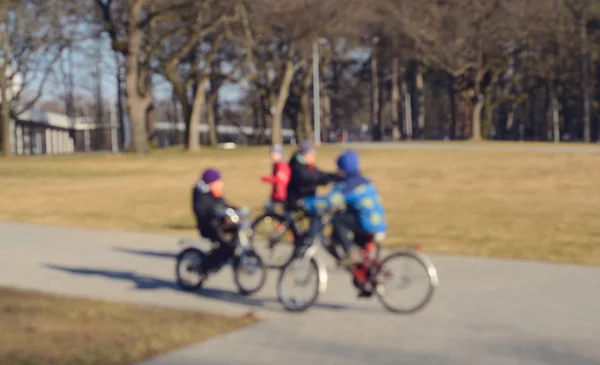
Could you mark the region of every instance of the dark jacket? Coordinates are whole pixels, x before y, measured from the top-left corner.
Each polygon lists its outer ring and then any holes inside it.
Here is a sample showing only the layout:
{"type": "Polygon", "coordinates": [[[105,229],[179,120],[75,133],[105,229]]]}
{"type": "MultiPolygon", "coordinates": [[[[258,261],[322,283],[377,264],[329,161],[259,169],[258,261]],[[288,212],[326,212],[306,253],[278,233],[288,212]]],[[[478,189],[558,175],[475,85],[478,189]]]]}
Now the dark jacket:
{"type": "Polygon", "coordinates": [[[192,196],[192,206],[196,221],[196,225],[201,235],[201,236],[214,242],[218,242],[224,244],[228,244],[228,240],[225,238],[222,226],[223,222],[222,213],[229,207],[236,208],[229,204],[221,197],[215,197],[210,191],[208,186],[199,180],[193,189],[192,196]]]}
{"type": "Polygon", "coordinates": [[[320,170],[315,167],[308,166],[304,160],[301,154],[297,152],[292,157],[289,162],[291,173],[290,181],[287,187],[287,201],[288,209],[294,210],[298,208],[297,204],[298,200],[308,197],[315,196],[317,187],[321,185],[326,185],[334,181],[331,175],[320,170]]]}

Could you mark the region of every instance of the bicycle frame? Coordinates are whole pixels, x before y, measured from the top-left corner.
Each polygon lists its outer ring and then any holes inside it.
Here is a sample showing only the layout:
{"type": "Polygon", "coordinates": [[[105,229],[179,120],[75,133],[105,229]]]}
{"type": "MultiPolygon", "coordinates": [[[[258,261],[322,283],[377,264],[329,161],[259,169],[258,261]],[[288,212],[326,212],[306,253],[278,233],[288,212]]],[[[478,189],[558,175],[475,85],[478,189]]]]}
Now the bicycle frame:
{"type": "MultiPolygon", "coordinates": [[[[252,241],[248,238],[252,235],[252,230],[250,226],[249,215],[245,209],[236,210],[232,208],[228,208],[223,212],[222,216],[227,216],[238,228],[235,239],[236,245],[233,256],[223,262],[219,269],[234,262],[235,258],[243,257],[248,251],[252,250],[252,241]]],[[[184,247],[195,247],[200,249],[199,244],[195,242],[186,242],[188,240],[180,239],[177,244],[184,247]]]]}

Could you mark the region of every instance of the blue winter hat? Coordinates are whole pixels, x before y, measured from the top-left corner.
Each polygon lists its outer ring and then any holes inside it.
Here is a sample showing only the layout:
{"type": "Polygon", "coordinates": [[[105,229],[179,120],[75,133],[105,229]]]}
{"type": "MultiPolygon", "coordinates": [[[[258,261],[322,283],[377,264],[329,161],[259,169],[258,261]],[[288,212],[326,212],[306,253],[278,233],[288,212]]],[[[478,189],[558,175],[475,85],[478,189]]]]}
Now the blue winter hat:
{"type": "Polygon", "coordinates": [[[283,147],[280,145],[273,145],[272,147],[271,145],[270,153],[274,153],[283,154],[283,147]]]}
{"type": "Polygon", "coordinates": [[[297,149],[301,152],[299,153],[306,154],[315,151],[316,148],[315,147],[310,141],[306,140],[304,140],[299,144],[299,148],[297,149]]]}
{"type": "Polygon", "coordinates": [[[347,150],[340,155],[337,160],[337,165],[339,169],[343,171],[347,174],[351,173],[355,173],[359,171],[359,156],[355,151],[351,150],[347,150]]]}
{"type": "Polygon", "coordinates": [[[204,183],[209,184],[210,184],[216,181],[221,180],[222,176],[221,172],[218,170],[213,168],[209,168],[204,171],[202,175],[202,179],[204,183]]]}

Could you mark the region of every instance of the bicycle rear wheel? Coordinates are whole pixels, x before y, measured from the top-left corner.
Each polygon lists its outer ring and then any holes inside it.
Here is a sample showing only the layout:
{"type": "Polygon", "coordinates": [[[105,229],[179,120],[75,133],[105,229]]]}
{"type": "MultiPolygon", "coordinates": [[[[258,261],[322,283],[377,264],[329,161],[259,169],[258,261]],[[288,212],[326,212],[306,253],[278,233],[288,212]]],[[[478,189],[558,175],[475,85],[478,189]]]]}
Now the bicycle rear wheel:
{"type": "Polygon", "coordinates": [[[306,310],[314,304],[320,295],[321,289],[321,278],[319,274],[319,267],[317,261],[312,257],[308,258],[303,256],[299,256],[294,258],[282,268],[280,274],[277,285],[277,291],[278,299],[287,311],[294,312],[301,312],[306,310]],[[303,288],[309,287],[308,292],[308,298],[299,301],[296,296],[296,291],[298,287],[303,288]],[[295,286],[293,290],[289,290],[286,285],[289,282],[295,286]]]}
{"type": "Polygon", "coordinates": [[[294,236],[285,217],[274,213],[265,213],[254,220],[252,227],[253,232],[250,239],[256,252],[262,259],[266,267],[280,269],[289,262],[294,252],[294,236]]]}
{"type": "Polygon", "coordinates": [[[376,293],[380,301],[386,309],[392,312],[400,314],[411,314],[417,312],[425,307],[430,301],[438,285],[439,281],[436,269],[429,259],[420,253],[411,251],[393,253],[386,257],[381,263],[375,277],[377,282],[376,293]],[[409,302],[410,293],[407,291],[414,288],[416,284],[420,284],[423,288],[415,292],[413,296],[415,300],[410,302],[413,304],[402,305],[409,302]],[[395,289],[400,289],[400,296],[395,296],[395,289]]]}
{"type": "Polygon", "coordinates": [[[175,269],[176,273],[176,282],[181,289],[187,291],[192,291],[201,288],[208,275],[200,273],[201,264],[206,258],[206,253],[196,248],[189,247],[179,253],[176,258],[176,265],[175,269]]]}

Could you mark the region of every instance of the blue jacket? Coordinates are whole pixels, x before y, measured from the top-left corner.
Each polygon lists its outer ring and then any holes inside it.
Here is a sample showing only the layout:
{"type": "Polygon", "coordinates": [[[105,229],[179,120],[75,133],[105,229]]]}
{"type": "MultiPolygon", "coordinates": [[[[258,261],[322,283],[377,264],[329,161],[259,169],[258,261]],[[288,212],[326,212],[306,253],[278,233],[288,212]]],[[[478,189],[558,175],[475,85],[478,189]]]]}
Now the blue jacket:
{"type": "Polygon", "coordinates": [[[346,208],[347,211],[357,214],[362,229],[367,233],[386,233],[387,227],[384,209],[378,192],[374,184],[357,172],[346,176],[344,180],[334,186],[330,193],[324,196],[311,197],[303,199],[304,209],[309,212],[318,214],[322,214],[334,208],[346,208]]]}

